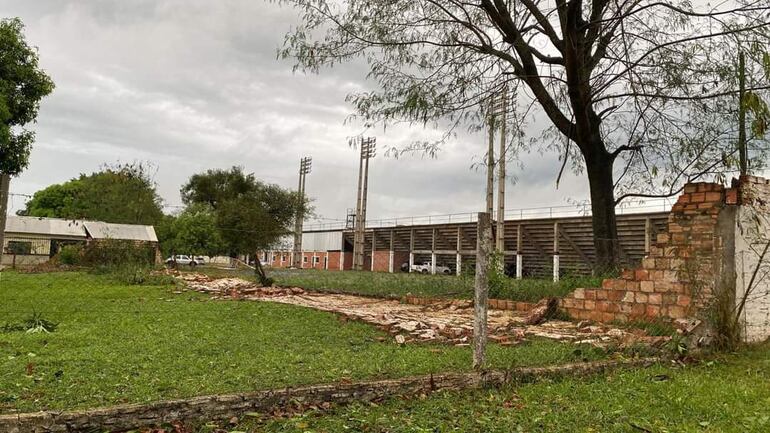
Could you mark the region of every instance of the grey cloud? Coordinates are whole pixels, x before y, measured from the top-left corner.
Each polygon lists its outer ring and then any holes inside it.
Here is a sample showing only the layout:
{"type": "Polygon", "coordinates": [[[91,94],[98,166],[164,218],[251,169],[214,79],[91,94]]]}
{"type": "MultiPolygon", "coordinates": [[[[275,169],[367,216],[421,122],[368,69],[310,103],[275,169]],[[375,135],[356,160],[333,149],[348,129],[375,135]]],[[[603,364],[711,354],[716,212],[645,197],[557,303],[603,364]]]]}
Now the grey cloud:
{"type": "MultiPolygon", "coordinates": [[[[26,22],[28,39],[40,49],[41,62],[58,84],[54,94],[43,101],[30,168],[12,183],[14,192],[31,193],[47,185],[98,169],[104,162],[148,160],[157,166],[156,182],[167,204],[179,204],[179,187],[191,174],[210,168],[240,165],[267,181],[295,189],[298,158],[312,154],[315,166],[308,180],[307,192],[314,198],[319,215],[343,219],[346,208],[354,206],[358,153],[347,145],[346,138],[362,131],[359,123],[344,123],[352,108],[344,100],[347,93],[369,89],[366,65],[355,61],[311,76],[292,72],[292,62],[274,58],[286,31],[298,19],[294,10],[271,3],[249,0],[177,0],[111,1],[0,0],[0,16],[19,16],[26,22]]],[[[484,172],[469,168],[484,153],[484,136],[463,133],[433,160],[417,157],[395,160],[379,156],[372,163],[369,215],[380,217],[479,211],[483,206],[484,172]]],[[[525,172],[516,171],[521,181],[509,187],[510,207],[564,204],[567,197],[586,197],[583,179],[570,177],[557,192],[553,184],[558,164],[554,155],[523,154],[525,172]]],[[[440,130],[396,124],[385,131],[372,131],[381,147],[400,146],[419,138],[440,137],[440,130]]]]}

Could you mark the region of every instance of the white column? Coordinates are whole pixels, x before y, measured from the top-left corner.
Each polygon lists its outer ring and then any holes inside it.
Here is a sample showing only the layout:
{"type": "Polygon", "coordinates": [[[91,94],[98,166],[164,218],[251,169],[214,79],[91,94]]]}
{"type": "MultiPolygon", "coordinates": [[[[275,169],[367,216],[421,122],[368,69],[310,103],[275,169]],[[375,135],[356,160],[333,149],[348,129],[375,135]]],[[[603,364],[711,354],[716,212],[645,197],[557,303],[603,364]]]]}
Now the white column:
{"type": "Polygon", "coordinates": [[[523,277],[523,255],[518,252],[517,251],[516,258],[516,278],[518,279],[522,279],[523,277]]]}
{"type": "Polygon", "coordinates": [[[432,231],[431,252],[431,274],[434,275],[436,274],[436,256],[435,252],[436,246],[436,228],[433,228],[432,231]]]}
{"type": "Polygon", "coordinates": [[[559,279],[559,235],[558,222],[554,222],[554,233],[553,256],[553,281],[558,283],[559,279]]]}
{"type": "Polygon", "coordinates": [[[394,270],[394,258],[395,260],[394,251],[394,234],[393,230],[390,231],[389,248],[389,263],[388,272],[393,274],[394,270]]]}

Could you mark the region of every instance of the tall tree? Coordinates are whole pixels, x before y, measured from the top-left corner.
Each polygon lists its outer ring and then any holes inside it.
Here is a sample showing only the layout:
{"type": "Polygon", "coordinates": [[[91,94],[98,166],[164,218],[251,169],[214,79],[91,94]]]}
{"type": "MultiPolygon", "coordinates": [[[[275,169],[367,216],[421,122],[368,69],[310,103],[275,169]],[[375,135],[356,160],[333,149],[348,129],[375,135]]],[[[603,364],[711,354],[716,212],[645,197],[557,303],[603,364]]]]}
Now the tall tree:
{"type": "MultiPolygon", "coordinates": [[[[217,225],[227,250],[231,255],[242,254],[254,254],[258,251],[269,249],[283,237],[292,233],[293,223],[299,200],[297,192],[287,190],[275,185],[266,184],[256,179],[253,174],[245,174],[241,167],[233,167],[228,170],[217,169],[194,175],[190,179],[181,189],[182,201],[188,205],[200,204],[210,206],[216,216],[217,225]]],[[[257,274],[264,284],[268,281],[257,258],[257,274]]],[[[307,201],[301,205],[308,209],[307,201]]]]}
{"type": "Polygon", "coordinates": [[[211,208],[204,204],[192,204],[176,216],[166,215],[156,228],[162,251],[167,254],[177,254],[175,253],[213,256],[225,252],[225,245],[217,226],[216,216],[211,208]]]}
{"type": "Polygon", "coordinates": [[[55,184],[35,193],[27,203],[25,209],[19,214],[32,216],[95,220],[116,223],[154,225],[161,221],[163,216],[161,199],[157,193],[154,183],[147,168],[141,164],[122,164],[124,165],[106,166],[103,170],[88,175],[82,174],[77,178],[61,184],[55,184]]]}
{"type": "Polygon", "coordinates": [[[24,27],[20,19],[0,19],[0,263],[4,247],[4,233],[6,218],[10,178],[17,175],[27,167],[32,144],[34,140],[34,132],[26,129],[26,125],[32,123],[36,120],[41,99],[53,91],[54,85],[50,77],[39,68],[37,51],[27,43],[23,33],[24,27]]]}
{"type": "MultiPolygon", "coordinates": [[[[674,194],[683,183],[705,176],[723,174],[736,166],[735,151],[737,82],[732,63],[734,47],[767,47],[770,0],[735,0],[716,7],[704,4],[696,9],[689,1],[659,2],[652,0],[555,0],[285,0],[300,9],[303,23],[287,34],[281,56],[298,59],[296,68],[315,72],[339,62],[363,58],[370,66],[369,77],[379,85],[378,91],[350,94],[349,99],[367,125],[403,120],[422,123],[449,122],[450,132],[461,126],[482,128],[489,100],[506,85],[520,84],[517,112],[540,113],[551,122],[547,131],[531,139],[533,144],[560,152],[563,164],[585,174],[589,182],[597,268],[615,267],[618,256],[615,206],[624,198],[674,194]]],[[[758,143],[753,168],[759,168],[768,150],[766,143],[758,143]]],[[[432,152],[442,143],[415,143],[415,147],[432,152]]],[[[748,89],[757,94],[768,88],[763,84],[748,89]]]]}

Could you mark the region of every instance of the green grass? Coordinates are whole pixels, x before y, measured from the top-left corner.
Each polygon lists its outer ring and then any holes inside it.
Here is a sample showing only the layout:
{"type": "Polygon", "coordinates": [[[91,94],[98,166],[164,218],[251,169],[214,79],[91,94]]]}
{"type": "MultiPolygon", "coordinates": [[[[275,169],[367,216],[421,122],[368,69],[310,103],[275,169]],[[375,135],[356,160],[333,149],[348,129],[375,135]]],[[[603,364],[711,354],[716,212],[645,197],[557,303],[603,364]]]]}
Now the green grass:
{"type": "MultiPolygon", "coordinates": [[[[0,325],[21,323],[34,314],[59,324],[53,333],[0,332],[0,412],[82,408],[262,389],[291,385],[331,382],[346,379],[388,378],[436,372],[467,370],[472,362],[470,348],[438,345],[397,345],[390,336],[366,324],[340,321],[335,315],[301,307],[263,302],[237,301],[212,301],[198,293],[173,294],[174,286],[150,286],[126,285],[107,275],[70,272],[42,274],[24,274],[3,271],[0,275],[0,325]]],[[[535,340],[521,346],[507,347],[492,345],[489,351],[490,364],[495,367],[553,364],[606,356],[597,350],[544,340],[535,340]]]]}
{"type": "MultiPolygon", "coordinates": [[[[426,297],[445,297],[469,299],[473,297],[473,276],[424,275],[411,273],[385,273],[369,272],[275,269],[269,271],[269,275],[274,278],[276,284],[286,286],[295,286],[313,290],[327,290],[372,296],[389,297],[402,297],[408,294],[426,297]]],[[[509,278],[503,280],[504,287],[494,297],[526,302],[536,302],[546,297],[561,297],[580,287],[601,287],[602,277],[564,277],[557,284],[547,279],[528,278],[520,280],[509,278]]]]}
{"type": "Polygon", "coordinates": [[[599,432],[603,433],[648,432],[681,432],[704,433],[731,432],[769,432],[770,426],[770,346],[766,345],[743,353],[689,367],[679,368],[659,366],[653,368],[618,372],[586,379],[567,379],[493,390],[437,393],[426,398],[394,399],[378,405],[358,404],[338,408],[327,415],[311,412],[288,419],[271,421],[261,425],[252,424],[239,426],[238,431],[275,433],[282,432],[312,433],[349,431],[378,433],[471,432],[485,433],[532,432],[599,432]]]}

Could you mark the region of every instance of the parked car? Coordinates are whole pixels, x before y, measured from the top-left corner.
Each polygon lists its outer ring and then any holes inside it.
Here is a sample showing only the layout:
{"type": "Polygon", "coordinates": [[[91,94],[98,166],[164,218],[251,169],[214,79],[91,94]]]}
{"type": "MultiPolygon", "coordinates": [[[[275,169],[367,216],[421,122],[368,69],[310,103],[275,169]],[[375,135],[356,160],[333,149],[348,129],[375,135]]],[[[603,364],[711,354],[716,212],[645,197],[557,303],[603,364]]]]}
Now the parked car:
{"type": "Polygon", "coordinates": [[[193,259],[198,265],[202,265],[205,264],[205,258],[202,256],[197,256],[193,259]]]}
{"type": "MultiPolygon", "coordinates": [[[[419,264],[414,264],[412,267],[411,272],[417,272],[425,274],[431,273],[432,266],[432,262],[424,262],[419,264]]],[[[446,266],[441,264],[437,264],[435,270],[437,274],[444,274],[448,275],[452,272],[450,268],[446,266]]]]}
{"type": "Polygon", "coordinates": [[[186,255],[173,255],[166,260],[166,264],[171,266],[176,265],[180,265],[193,267],[203,263],[198,261],[194,258],[190,256],[186,255]]]}

